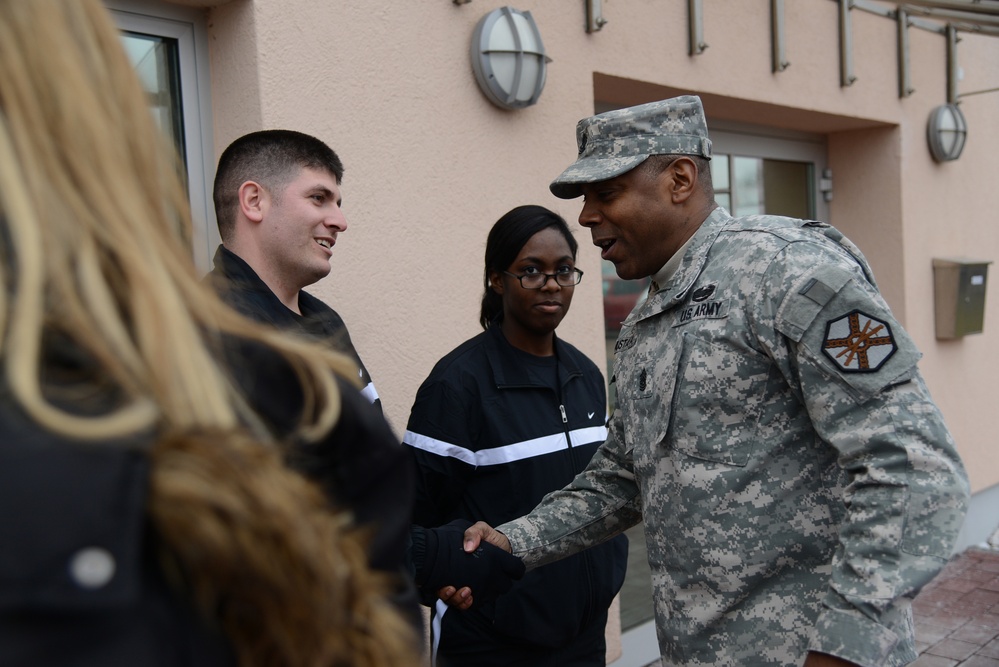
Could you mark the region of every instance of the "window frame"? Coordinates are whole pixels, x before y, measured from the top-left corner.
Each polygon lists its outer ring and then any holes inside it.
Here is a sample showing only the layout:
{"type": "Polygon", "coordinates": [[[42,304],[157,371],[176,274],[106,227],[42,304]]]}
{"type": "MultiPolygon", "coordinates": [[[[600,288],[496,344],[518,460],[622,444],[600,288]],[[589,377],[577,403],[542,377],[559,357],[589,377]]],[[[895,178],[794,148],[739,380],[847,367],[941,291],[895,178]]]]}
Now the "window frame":
{"type": "Polygon", "coordinates": [[[187,183],[192,216],[192,249],[194,262],[200,270],[207,271],[211,268],[211,259],[215,249],[221,243],[217,228],[211,189],[215,166],[212,131],[210,74],[205,10],[178,6],[152,0],[105,0],[105,4],[110,10],[119,29],[176,40],[177,44],[184,143],[186,157],[187,183]]]}

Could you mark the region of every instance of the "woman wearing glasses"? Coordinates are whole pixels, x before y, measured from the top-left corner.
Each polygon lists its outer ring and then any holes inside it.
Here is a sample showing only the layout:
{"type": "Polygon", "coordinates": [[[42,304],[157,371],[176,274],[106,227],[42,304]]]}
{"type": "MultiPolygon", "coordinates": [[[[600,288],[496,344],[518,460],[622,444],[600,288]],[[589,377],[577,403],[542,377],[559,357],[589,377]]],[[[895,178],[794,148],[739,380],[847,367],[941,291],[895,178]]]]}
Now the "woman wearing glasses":
{"type": "MultiPolygon", "coordinates": [[[[554,334],[566,314],[583,273],[575,267],[577,244],[563,218],[542,206],[520,206],[499,219],[488,235],[480,323],[485,330],[441,359],[418,391],[404,439],[417,464],[418,476],[414,523],[433,527],[456,519],[483,520],[493,525],[521,516],[534,507],[546,493],[561,488],[583,469],[605,437],[606,395],[604,380],[596,365],[577,349],[554,334]]],[[[604,634],[608,607],[624,580],[628,542],[622,535],[608,543],[528,573],[512,590],[493,601],[477,601],[468,611],[459,611],[437,601],[433,612],[432,635],[434,664],[455,667],[466,665],[605,665],[604,634]]]]}

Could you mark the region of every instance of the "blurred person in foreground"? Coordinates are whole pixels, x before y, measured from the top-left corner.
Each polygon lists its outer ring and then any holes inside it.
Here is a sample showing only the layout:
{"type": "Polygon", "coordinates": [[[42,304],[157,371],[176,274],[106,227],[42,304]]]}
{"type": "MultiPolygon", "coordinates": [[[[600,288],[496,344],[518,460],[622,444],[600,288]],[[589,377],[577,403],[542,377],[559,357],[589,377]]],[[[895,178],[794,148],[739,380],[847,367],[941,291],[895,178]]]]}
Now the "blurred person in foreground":
{"type": "Polygon", "coordinates": [[[483,537],[523,558],[530,569],[586,548],[643,521],[653,582],[658,640],[664,665],[900,666],[916,659],[910,601],[948,560],[968,505],[968,481],[951,436],[918,370],[919,352],[880,294],[861,250],[828,224],[769,215],[734,217],[714,202],[710,171],[711,146],[700,98],[684,96],[593,116],[577,124],[578,158],[549,187],[559,198],[585,197],[578,219],[622,279],[653,278],[649,296],[626,319],[617,340],[614,373],[618,406],[609,424],[609,436],[584,472],[525,516],[492,529],[480,522],[465,533],[470,549],[483,537]]]}
{"type": "MultiPolygon", "coordinates": [[[[379,483],[410,484],[410,470],[383,419],[356,389],[333,373],[355,378],[357,368],[348,358],[255,324],[230,309],[199,282],[189,251],[190,216],[175,154],[160,137],[112,21],[99,0],[0,0],[0,364],[0,665],[11,666],[224,665],[416,665],[419,639],[388,599],[389,578],[370,569],[366,551],[373,530],[331,503],[344,450],[384,441],[384,457],[369,466],[379,483]],[[327,461],[326,468],[309,468],[314,484],[285,464],[285,459],[327,461]]],[[[411,500],[404,491],[392,511],[408,515],[411,500]]]]}

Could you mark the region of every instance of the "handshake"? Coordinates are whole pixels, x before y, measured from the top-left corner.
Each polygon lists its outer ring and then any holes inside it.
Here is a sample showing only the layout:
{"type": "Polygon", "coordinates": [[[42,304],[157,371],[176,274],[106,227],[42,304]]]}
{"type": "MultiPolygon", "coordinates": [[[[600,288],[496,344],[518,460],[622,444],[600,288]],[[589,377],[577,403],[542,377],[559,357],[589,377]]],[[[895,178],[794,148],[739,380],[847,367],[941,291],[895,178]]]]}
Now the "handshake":
{"type": "Polygon", "coordinates": [[[473,552],[467,554],[464,549],[464,532],[473,523],[468,520],[458,519],[440,527],[429,529],[414,526],[411,533],[413,541],[412,556],[415,573],[414,579],[423,603],[429,605],[436,600],[441,589],[450,586],[457,591],[466,587],[471,590],[479,602],[494,599],[511,588],[514,581],[521,579],[525,572],[525,565],[521,559],[483,540],[473,552]]]}

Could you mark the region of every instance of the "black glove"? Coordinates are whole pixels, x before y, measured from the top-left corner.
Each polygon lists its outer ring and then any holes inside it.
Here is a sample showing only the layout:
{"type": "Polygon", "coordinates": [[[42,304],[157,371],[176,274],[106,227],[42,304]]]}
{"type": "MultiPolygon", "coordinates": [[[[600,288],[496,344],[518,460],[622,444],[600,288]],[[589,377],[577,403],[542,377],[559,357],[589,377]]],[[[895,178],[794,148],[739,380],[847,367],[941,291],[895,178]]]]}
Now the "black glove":
{"type": "Polygon", "coordinates": [[[526,570],[522,560],[483,540],[473,553],[466,553],[463,548],[465,530],[473,524],[468,520],[458,519],[438,528],[422,529],[423,549],[414,549],[415,580],[424,603],[428,604],[437,599],[437,591],[445,586],[451,585],[458,589],[468,586],[477,602],[494,599],[511,588],[514,580],[521,580],[526,570]],[[421,559],[416,551],[423,551],[421,559]]]}

